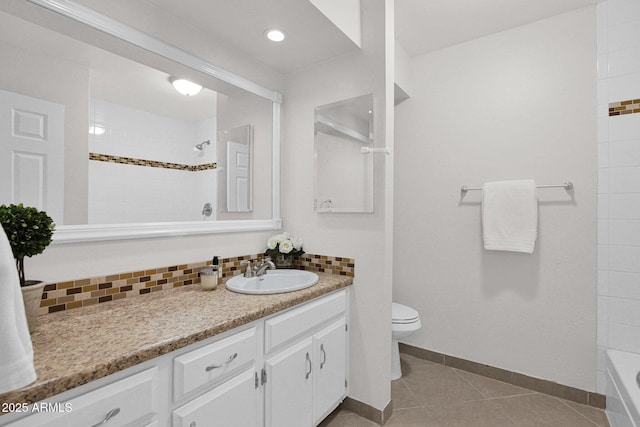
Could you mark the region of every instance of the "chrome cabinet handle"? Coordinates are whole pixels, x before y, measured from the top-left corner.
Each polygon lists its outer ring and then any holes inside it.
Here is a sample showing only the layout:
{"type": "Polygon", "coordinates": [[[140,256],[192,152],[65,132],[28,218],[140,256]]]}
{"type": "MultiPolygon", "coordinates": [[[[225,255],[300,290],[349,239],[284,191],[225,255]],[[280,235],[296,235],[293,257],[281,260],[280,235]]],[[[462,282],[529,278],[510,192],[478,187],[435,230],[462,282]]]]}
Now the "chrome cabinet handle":
{"type": "Polygon", "coordinates": [[[205,370],[207,372],[212,371],[210,370],[221,368],[229,364],[234,361],[237,357],[238,356],[237,352],[231,355],[228,360],[220,364],[213,364],[206,367],[205,370]]]}
{"type": "Polygon", "coordinates": [[[639,387],[640,387],[640,371],[639,371],[636,377],[636,380],[639,387]]]}
{"type": "Polygon", "coordinates": [[[308,351],[306,354],[306,362],[307,362],[309,366],[309,370],[306,373],[305,379],[308,379],[312,371],[312,365],[310,357],[308,351]]]}
{"type": "Polygon", "coordinates": [[[116,416],[120,412],[120,408],[115,408],[108,412],[105,417],[102,421],[90,427],[98,427],[106,423],[112,418],[116,416]]]}
{"type": "Polygon", "coordinates": [[[326,362],[326,350],[325,352],[323,344],[321,344],[320,349],[322,353],[323,357],[322,361],[320,365],[320,369],[322,369],[326,362]]]}

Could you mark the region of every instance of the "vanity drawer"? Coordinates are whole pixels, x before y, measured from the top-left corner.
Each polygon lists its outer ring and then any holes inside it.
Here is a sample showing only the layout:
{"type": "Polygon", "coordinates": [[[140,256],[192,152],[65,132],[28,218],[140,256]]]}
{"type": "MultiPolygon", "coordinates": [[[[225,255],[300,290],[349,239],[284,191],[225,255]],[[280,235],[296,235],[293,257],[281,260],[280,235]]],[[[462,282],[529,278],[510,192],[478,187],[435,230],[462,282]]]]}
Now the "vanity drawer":
{"type": "Polygon", "coordinates": [[[36,404],[43,411],[19,420],[8,425],[12,427],[54,427],[85,426],[89,427],[107,425],[111,427],[120,427],[133,425],[137,421],[136,425],[146,425],[158,411],[155,395],[157,388],[158,368],[155,367],[61,403],[52,403],[40,402],[36,404]],[[147,419],[147,423],[139,422],[147,419]]]}
{"type": "Polygon", "coordinates": [[[311,302],[265,321],[265,354],[269,352],[280,345],[310,330],[319,326],[346,311],[346,291],[342,290],[319,299],[319,300],[311,302]]]}
{"type": "Polygon", "coordinates": [[[258,346],[257,342],[256,327],[253,327],[175,358],[174,363],[174,401],[178,401],[191,392],[208,384],[214,384],[220,379],[255,360],[257,355],[258,346]]]}
{"type": "Polygon", "coordinates": [[[255,367],[251,368],[241,372],[229,380],[178,408],[172,414],[172,427],[257,427],[259,419],[258,415],[259,399],[261,395],[256,388],[257,373],[255,367]]]}

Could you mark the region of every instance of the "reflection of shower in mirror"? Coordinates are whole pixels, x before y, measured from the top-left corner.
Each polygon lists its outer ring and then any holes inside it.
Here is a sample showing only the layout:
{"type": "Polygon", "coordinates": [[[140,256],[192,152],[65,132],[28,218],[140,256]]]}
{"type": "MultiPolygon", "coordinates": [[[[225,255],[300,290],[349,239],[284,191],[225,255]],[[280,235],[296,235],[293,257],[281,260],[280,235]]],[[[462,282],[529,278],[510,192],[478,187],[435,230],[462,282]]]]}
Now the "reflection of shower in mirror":
{"type": "Polygon", "coordinates": [[[203,217],[209,217],[212,215],[213,211],[213,207],[211,203],[207,202],[208,203],[205,203],[203,207],[202,212],[203,217]]]}
{"type": "Polygon", "coordinates": [[[333,207],[331,199],[327,199],[321,202],[318,201],[318,199],[314,199],[314,210],[331,208],[333,207]]]}
{"type": "Polygon", "coordinates": [[[201,144],[196,144],[193,149],[193,150],[197,152],[199,151],[203,151],[206,145],[210,145],[210,140],[207,140],[200,143],[201,144]]]}

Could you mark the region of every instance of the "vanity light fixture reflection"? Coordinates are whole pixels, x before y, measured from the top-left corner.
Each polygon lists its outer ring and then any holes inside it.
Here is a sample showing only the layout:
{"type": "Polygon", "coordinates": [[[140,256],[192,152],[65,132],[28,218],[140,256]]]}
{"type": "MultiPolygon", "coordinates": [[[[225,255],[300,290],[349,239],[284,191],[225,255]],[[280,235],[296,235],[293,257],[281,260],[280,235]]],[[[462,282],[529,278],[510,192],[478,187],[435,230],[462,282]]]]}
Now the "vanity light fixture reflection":
{"type": "Polygon", "coordinates": [[[203,87],[202,86],[185,79],[170,78],[170,81],[176,90],[183,95],[187,96],[191,96],[195,95],[199,93],[203,87]]]}
{"type": "Polygon", "coordinates": [[[90,125],[89,128],[89,134],[92,135],[97,135],[95,136],[103,135],[106,131],[104,127],[97,125],[90,125]]]}
{"type": "Polygon", "coordinates": [[[281,42],[286,38],[285,34],[282,30],[276,29],[269,29],[265,31],[265,37],[269,40],[275,42],[281,42]]]}

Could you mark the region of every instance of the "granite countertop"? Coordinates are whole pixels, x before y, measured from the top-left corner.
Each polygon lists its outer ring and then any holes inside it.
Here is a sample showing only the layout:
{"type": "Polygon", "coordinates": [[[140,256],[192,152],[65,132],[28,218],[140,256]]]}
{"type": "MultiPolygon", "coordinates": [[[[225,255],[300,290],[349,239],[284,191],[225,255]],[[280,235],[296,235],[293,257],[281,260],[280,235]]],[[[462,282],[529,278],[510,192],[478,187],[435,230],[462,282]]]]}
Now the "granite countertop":
{"type": "Polygon", "coordinates": [[[31,403],[39,401],[221,333],[349,285],[354,281],[352,277],[317,272],[320,279],[316,285],[303,290],[287,293],[268,295],[245,295],[229,291],[221,284],[215,291],[203,291],[199,285],[191,285],[127,299],[41,316],[36,330],[32,335],[37,380],[27,387],[0,395],[0,402],[31,403]]]}

